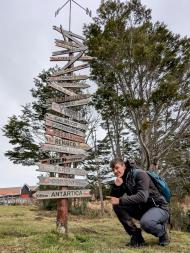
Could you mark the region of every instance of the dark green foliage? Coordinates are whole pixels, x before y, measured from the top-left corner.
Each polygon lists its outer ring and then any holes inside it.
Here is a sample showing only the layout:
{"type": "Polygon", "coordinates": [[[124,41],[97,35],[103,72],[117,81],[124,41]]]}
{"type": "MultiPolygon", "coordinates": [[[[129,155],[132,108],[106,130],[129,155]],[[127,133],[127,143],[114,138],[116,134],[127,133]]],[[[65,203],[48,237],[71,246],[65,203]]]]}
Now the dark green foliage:
{"type": "Polygon", "coordinates": [[[27,104],[24,106],[22,106],[21,115],[17,116],[14,115],[10,117],[6,125],[2,129],[5,136],[9,138],[9,142],[13,145],[13,150],[8,150],[5,154],[13,163],[18,164],[29,165],[33,165],[40,160],[48,157],[48,152],[43,152],[40,148],[40,143],[44,142],[44,132],[43,121],[47,108],[46,99],[55,96],[60,96],[60,92],[55,91],[50,87],[47,86],[47,79],[57,68],[53,69],[49,69],[48,71],[42,71],[37,78],[34,79],[35,88],[32,88],[31,91],[32,95],[35,100],[31,104],[27,104]]]}
{"type": "MultiPolygon", "coordinates": [[[[168,153],[172,148],[175,142],[181,139],[182,134],[187,131],[190,124],[190,112],[189,108],[190,86],[190,38],[182,38],[178,35],[172,33],[165,24],[159,22],[153,23],[151,17],[151,11],[143,6],[139,0],[123,1],[108,0],[102,2],[98,10],[98,15],[90,26],[85,26],[84,31],[89,49],[89,54],[95,57],[91,65],[91,70],[92,78],[98,83],[98,89],[94,98],[94,104],[96,108],[101,114],[107,128],[110,127],[114,130],[108,137],[113,140],[117,135],[121,136],[122,130],[128,130],[139,144],[138,148],[141,165],[148,169],[152,161],[165,161],[168,153]],[[122,122],[119,131],[115,126],[117,121],[122,122]]],[[[121,147],[122,143],[118,137],[117,148],[113,153],[114,156],[121,156],[121,147]]]]}

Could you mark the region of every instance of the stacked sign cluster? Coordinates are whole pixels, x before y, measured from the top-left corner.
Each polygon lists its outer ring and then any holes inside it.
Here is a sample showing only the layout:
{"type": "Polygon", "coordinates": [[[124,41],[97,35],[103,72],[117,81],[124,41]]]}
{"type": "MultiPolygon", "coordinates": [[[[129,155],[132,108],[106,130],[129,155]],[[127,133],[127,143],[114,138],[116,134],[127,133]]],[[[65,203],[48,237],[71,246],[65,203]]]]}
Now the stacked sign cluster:
{"type": "Polygon", "coordinates": [[[65,30],[61,27],[54,26],[53,29],[57,31],[61,36],[63,38],[55,40],[55,45],[63,49],[52,53],[51,61],[63,61],[68,62],[62,68],[57,71],[48,79],[50,87],[63,95],[48,99],[49,106],[48,108],[48,112],[45,116],[46,139],[46,143],[41,145],[44,151],[49,151],[57,154],[55,158],[50,158],[45,160],[38,164],[39,168],[38,171],[49,172],[53,172],[54,177],[40,177],[39,185],[51,185],[65,187],[61,190],[47,191],[38,191],[35,196],[39,199],[61,198],[80,197],[90,197],[89,190],[79,189],[72,189],[69,187],[85,187],[88,182],[84,179],[76,179],[74,175],[82,176],[86,175],[85,171],[74,166],[79,162],[85,159],[87,155],[87,151],[90,147],[85,142],[85,132],[87,128],[86,122],[81,112],[80,108],[90,102],[90,94],[83,94],[82,90],[90,86],[84,81],[89,77],[85,75],[79,75],[73,74],[78,71],[89,67],[88,61],[92,60],[92,58],[84,53],[88,49],[84,44],[84,38],[81,36],[65,30]],[[78,65],[73,65],[77,63],[78,61],[78,65]],[[74,176],[65,176],[67,175],[72,175],[74,176]]]}

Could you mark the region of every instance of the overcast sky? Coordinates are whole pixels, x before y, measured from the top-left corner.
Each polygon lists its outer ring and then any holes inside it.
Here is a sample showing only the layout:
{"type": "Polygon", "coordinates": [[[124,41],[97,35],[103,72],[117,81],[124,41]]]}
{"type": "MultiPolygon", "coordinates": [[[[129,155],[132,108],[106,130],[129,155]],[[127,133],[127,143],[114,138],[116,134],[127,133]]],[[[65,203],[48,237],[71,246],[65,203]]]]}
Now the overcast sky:
{"type": "MultiPolygon", "coordinates": [[[[54,14],[56,9],[64,4],[67,0],[1,0],[0,13],[0,98],[0,128],[6,124],[8,117],[19,114],[22,105],[32,101],[30,90],[33,86],[33,79],[43,70],[55,65],[48,60],[54,48],[54,40],[58,35],[52,28],[53,25],[61,25],[68,30],[68,7],[65,7],[55,19],[54,14]]],[[[190,7],[190,0],[142,0],[143,4],[152,9],[153,21],[162,21],[167,24],[170,29],[175,33],[190,37],[190,31],[189,27],[190,21],[190,17],[189,13],[190,7]]],[[[38,173],[35,171],[36,167],[24,167],[20,165],[13,165],[4,155],[5,151],[11,148],[7,138],[3,136],[1,130],[0,131],[0,187],[22,186],[25,182],[30,185],[35,185],[38,181],[37,177],[38,173]]],[[[72,23],[71,30],[76,33],[81,34],[82,30],[83,24],[90,22],[90,18],[78,7],[73,5],[72,23]]],[[[96,10],[101,0],[77,0],[78,3],[92,10],[93,17],[96,15],[96,10]]]]}

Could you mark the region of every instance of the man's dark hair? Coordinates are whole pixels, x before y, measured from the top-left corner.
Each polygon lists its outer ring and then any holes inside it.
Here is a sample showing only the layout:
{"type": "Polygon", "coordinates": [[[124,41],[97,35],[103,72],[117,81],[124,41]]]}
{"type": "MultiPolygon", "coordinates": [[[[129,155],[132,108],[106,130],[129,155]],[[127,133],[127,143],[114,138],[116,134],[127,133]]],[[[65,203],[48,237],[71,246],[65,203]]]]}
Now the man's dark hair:
{"type": "Polygon", "coordinates": [[[120,164],[124,165],[125,164],[123,160],[124,159],[118,158],[116,158],[112,160],[111,159],[110,166],[113,170],[115,166],[115,165],[119,163],[120,164]]]}

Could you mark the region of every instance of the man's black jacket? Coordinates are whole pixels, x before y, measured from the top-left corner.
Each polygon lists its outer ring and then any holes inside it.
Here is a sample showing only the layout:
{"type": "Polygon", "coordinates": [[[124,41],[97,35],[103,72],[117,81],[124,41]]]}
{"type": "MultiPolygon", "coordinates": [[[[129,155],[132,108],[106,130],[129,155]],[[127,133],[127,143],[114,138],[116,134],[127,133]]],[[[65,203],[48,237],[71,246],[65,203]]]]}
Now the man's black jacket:
{"type": "Polygon", "coordinates": [[[145,171],[141,170],[139,170],[135,177],[134,177],[132,169],[128,171],[126,169],[124,174],[122,178],[124,183],[120,186],[116,186],[114,183],[111,190],[111,196],[119,198],[119,204],[122,205],[134,205],[138,204],[140,206],[149,208],[154,207],[159,207],[165,210],[168,210],[168,206],[167,202],[163,196],[161,195],[149,176],[145,171]]]}

